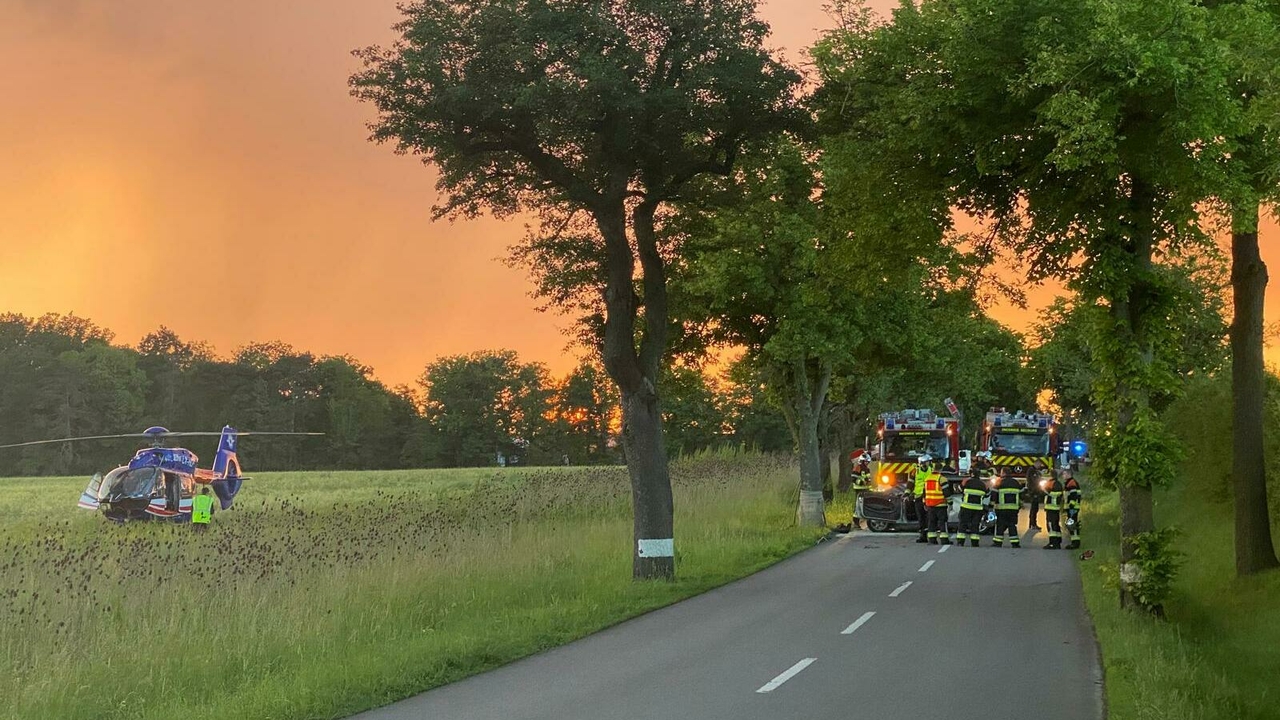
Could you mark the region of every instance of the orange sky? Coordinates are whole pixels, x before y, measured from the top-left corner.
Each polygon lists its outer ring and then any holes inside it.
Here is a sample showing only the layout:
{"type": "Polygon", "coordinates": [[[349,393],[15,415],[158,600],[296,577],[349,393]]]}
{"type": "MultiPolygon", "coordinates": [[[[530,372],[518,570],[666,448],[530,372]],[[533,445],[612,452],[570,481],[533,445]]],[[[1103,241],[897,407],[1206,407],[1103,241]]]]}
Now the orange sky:
{"type": "MultiPolygon", "coordinates": [[[[395,0],[224,0],[198,3],[163,0],[8,0],[0,4],[0,181],[0,311],[78,313],[113,329],[128,344],[163,323],[189,339],[204,339],[224,354],[247,341],[279,339],[320,354],[352,353],[390,383],[411,382],[435,356],[506,346],[561,373],[574,361],[564,353],[563,319],[536,313],[525,275],[497,261],[522,233],[520,222],[431,223],[434,172],[365,139],[370,110],[349,97],[345,80],[356,67],[350,49],[392,39],[395,0]]],[[[766,0],[765,16],[774,25],[774,44],[794,61],[828,23],[819,0],[766,0]]],[[[1025,327],[1028,315],[1003,309],[997,315],[1016,328],[1025,327]]],[[[1266,259],[1280,268],[1273,226],[1266,259]]],[[[1280,298],[1273,292],[1267,311],[1275,318],[1280,298]]]]}

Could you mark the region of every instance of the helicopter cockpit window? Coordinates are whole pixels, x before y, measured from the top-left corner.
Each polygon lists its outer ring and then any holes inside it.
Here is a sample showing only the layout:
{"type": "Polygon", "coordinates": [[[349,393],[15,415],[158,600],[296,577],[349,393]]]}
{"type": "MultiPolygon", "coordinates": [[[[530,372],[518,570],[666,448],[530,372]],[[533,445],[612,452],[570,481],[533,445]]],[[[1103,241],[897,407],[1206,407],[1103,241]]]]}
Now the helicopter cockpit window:
{"type": "Polygon", "coordinates": [[[159,468],[139,468],[137,469],[125,469],[117,475],[117,471],[113,471],[104,479],[100,495],[105,500],[109,502],[116,502],[127,499],[148,499],[152,497],[156,489],[163,486],[163,474],[159,468]]]}
{"type": "Polygon", "coordinates": [[[129,468],[122,466],[109,471],[102,480],[99,485],[96,499],[101,500],[105,500],[109,491],[116,483],[121,475],[129,471],[129,468]]]}

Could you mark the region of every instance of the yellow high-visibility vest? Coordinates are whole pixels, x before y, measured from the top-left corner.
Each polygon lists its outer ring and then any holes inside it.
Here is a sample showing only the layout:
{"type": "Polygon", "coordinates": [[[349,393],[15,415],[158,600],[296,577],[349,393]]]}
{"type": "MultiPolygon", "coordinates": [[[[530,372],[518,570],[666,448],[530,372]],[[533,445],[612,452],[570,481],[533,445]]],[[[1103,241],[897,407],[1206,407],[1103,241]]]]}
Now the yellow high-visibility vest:
{"type": "Polygon", "coordinates": [[[211,519],[213,504],[213,499],[211,495],[200,494],[194,497],[192,503],[192,515],[191,522],[197,524],[208,524],[211,519]]]}

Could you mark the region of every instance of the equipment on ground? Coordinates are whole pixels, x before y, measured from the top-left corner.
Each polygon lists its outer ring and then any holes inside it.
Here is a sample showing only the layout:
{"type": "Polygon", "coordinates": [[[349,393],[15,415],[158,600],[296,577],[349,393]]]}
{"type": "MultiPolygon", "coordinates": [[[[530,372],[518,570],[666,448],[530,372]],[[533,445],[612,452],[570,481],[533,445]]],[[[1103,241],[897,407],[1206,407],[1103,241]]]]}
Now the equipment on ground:
{"type": "Polygon", "coordinates": [[[1025,479],[1032,468],[1040,468],[1046,472],[1054,467],[1053,459],[1059,452],[1059,440],[1055,416],[1045,413],[1008,412],[1003,408],[992,408],[987,414],[980,433],[978,450],[990,453],[991,462],[997,471],[1008,467],[1014,475],[1025,479]]]}
{"type": "Polygon", "coordinates": [[[139,449],[128,463],[106,473],[95,474],[77,502],[80,509],[102,512],[103,516],[114,522],[157,519],[175,522],[190,522],[193,497],[199,493],[199,485],[212,488],[221,510],[230,508],[246,477],[242,475],[237,453],[238,438],[251,435],[320,436],[324,433],[290,432],[241,432],[228,425],[219,432],[172,432],[163,427],[153,426],[140,433],[45,440],[3,445],[0,449],[38,445],[123,438],[144,438],[150,440],[150,447],[139,449]],[[216,436],[220,438],[212,469],[197,468],[198,456],[188,449],[163,447],[165,438],[216,436]]]}

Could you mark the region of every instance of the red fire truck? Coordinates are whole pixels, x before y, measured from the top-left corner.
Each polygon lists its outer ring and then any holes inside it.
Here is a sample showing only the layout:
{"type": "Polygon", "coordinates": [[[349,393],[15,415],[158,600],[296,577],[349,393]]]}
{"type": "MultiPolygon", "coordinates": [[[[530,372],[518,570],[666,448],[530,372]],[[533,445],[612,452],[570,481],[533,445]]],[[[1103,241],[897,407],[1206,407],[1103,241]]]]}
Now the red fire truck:
{"type": "Polygon", "coordinates": [[[906,410],[880,415],[877,431],[875,478],[874,489],[858,493],[855,503],[855,516],[866,521],[869,529],[876,532],[916,527],[918,520],[911,494],[914,474],[920,457],[927,455],[942,462],[944,474],[954,480],[961,463],[959,422],[956,418],[938,417],[932,410],[906,410]]]}
{"type": "Polygon", "coordinates": [[[992,463],[998,471],[1010,467],[1015,475],[1025,477],[1030,468],[1039,467],[1043,472],[1053,468],[1053,458],[1059,453],[1059,439],[1054,415],[1043,413],[1008,412],[1003,408],[992,408],[987,414],[980,434],[978,450],[990,453],[992,463]]]}
{"type": "Polygon", "coordinates": [[[938,416],[930,409],[909,409],[898,412],[880,414],[877,432],[877,454],[878,464],[876,468],[877,484],[894,484],[900,479],[910,477],[916,469],[919,458],[925,454],[944,463],[944,472],[953,473],[959,471],[960,447],[959,421],[955,418],[938,416]]]}

